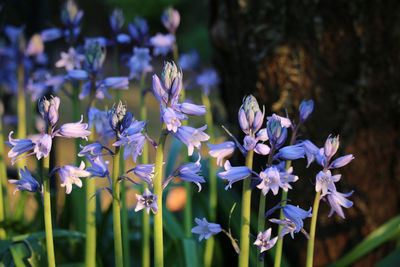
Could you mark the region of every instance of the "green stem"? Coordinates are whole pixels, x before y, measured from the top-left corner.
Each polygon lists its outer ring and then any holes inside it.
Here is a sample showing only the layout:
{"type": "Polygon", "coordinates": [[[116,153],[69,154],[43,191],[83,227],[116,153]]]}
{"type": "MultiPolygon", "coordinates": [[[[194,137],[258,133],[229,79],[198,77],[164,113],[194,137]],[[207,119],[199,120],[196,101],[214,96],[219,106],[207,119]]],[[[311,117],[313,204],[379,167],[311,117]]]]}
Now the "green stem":
{"type": "MultiPolygon", "coordinates": [[[[4,145],[3,132],[2,125],[3,105],[0,100],[0,222],[1,222],[5,221],[6,217],[6,213],[8,205],[7,204],[7,175],[6,166],[4,160],[4,145]]],[[[0,229],[0,240],[4,240],[6,237],[6,233],[5,229],[1,228],[0,229]]]]}
{"type": "Polygon", "coordinates": [[[176,64],[178,63],[179,58],[178,47],[176,41],[173,46],[173,57],[176,64]]]}
{"type": "MultiPolygon", "coordinates": [[[[216,167],[216,160],[209,156],[209,186],[210,190],[209,201],[209,217],[211,222],[214,222],[216,220],[217,202],[218,197],[217,194],[217,190],[216,167]]],[[[202,93],[202,103],[206,106],[207,112],[205,115],[205,120],[208,127],[208,133],[210,137],[209,142],[214,144],[214,138],[213,121],[211,109],[210,99],[206,94],[202,93]]],[[[213,236],[207,240],[205,249],[204,260],[204,266],[208,267],[212,266],[213,255],[214,249],[215,240],[213,236]]]]}
{"type": "Polygon", "coordinates": [[[118,145],[115,149],[113,164],[112,181],[112,192],[113,198],[112,202],[113,214],[113,220],[114,240],[115,262],[116,267],[123,266],[123,257],[122,242],[121,223],[120,200],[120,184],[118,181],[119,174],[120,154],[120,148],[118,145]]]}
{"type": "MultiPolygon", "coordinates": [[[[150,267],[150,215],[146,212],[142,212],[142,267],[150,267]]],[[[140,94],[140,121],[147,121],[147,108],[145,100],[145,76],[143,73],[141,76],[139,88],[140,94]]],[[[148,144],[146,143],[143,148],[141,159],[141,164],[148,164],[148,144]]],[[[142,192],[148,187],[146,183],[143,183],[142,192]]]]}
{"type": "Polygon", "coordinates": [[[321,191],[318,191],[315,196],[315,198],[313,206],[313,214],[311,222],[310,233],[310,237],[308,241],[307,247],[306,266],[307,267],[312,267],[313,265],[313,259],[314,249],[315,237],[317,220],[319,205],[321,195],[321,191]]]}
{"type": "Polygon", "coordinates": [[[164,147],[167,135],[166,126],[164,123],[162,130],[156,150],[155,167],[155,171],[153,187],[154,193],[157,197],[158,212],[154,216],[154,266],[160,267],[164,267],[163,250],[163,228],[162,205],[162,191],[163,167],[164,147]]]}
{"type": "MultiPolygon", "coordinates": [[[[249,238],[250,228],[250,224],[251,202],[251,188],[250,190],[251,179],[244,179],[243,184],[242,200],[242,204],[241,215],[242,213],[241,222],[240,248],[239,261],[239,267],[247,267],[249,264],[249,258],[250,242],[249,238]]],[[[251,169],[253,165],[253,150],[248,152],[246,159],[246,166],[251,169]]]]}
{"type": "Polygon", "coordinates": [[[51,212],[50,189],[50,177],[48,176],[49,170],[49,163],[50,159],[48,155],[48,157],[42,159],[43,165],[43,171],[42,175],[43,181],[43,191],[44,213],[45,228],[46,240],[46,246],[48,262],[48,267],[55,267],[54,245],[53,242],[52,221],[51,212]]]}

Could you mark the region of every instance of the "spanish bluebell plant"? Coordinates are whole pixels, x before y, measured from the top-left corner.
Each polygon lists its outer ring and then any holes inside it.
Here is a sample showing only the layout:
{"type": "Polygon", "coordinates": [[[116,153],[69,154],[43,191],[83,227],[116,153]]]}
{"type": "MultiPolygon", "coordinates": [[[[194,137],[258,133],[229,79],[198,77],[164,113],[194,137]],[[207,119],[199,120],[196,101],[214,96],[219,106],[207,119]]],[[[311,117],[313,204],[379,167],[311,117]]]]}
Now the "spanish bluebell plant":
{"type": "Polygon", "coordinates": [[[18,185],[17,190],[36,192],[40,192],[43,199],[47,254],[48,262],[49,266],[55,266],[54,250],[51,217],[50,188],[50,177],[56,172],[58,172],[62,181],[61,186],[66,187],[66,193],[69,194],[72,190],[72,185],[75,184],[80,187],[82,184],[80,177],[86,177],[91,174],[84,169],[85,164],[82,162],[79,168],[73,166],[67,165],[55,169],[49,172],[49,156],[52,146],[52,139],[58,136],[66,138],[79,138],[86,139],[91,132],[87,130],[88,125],[81,120],[74,123],[68,123],[61,125],[57,130],[57,124],[59,117],[58,108],[59,110],[60,100],[57,96],[49,99],[43,98],[40,100],[38,105],[40,113],[45,122],[45,127],[42,131],[40,137],[35,140],[25,139],[14,139],[11,137],[13,132],[10,132],[8,144],[11,148],[8,154],[12,159],[12,164],[21,159],[33,155],[39,160],[41,159],[42,167],[42,173],[39,183],[30,173],[26,167],[20,169],[21,181],[10,180],[10,182],[18,185]]]}

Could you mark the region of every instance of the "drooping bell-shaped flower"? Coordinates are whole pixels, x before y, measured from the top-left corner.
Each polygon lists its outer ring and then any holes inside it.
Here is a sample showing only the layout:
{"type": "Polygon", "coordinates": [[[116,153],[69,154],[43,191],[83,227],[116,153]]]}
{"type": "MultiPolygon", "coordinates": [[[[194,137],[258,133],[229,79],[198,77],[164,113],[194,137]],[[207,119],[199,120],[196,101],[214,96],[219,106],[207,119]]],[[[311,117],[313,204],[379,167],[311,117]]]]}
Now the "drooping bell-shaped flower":
{"type": "Polygon", "coordinates": [[[80,121],[73,123],[67,123],[62,125],[59,130],[56,131],[56,135],[59,136],[67,138],[81,138],[87,140],[87,136],[88,136],[92,133],[86,129],[88,128],[88,123],[82,123],[83,119],[83,114],[80,121]]]}
{"type": "Polygon", "coordinates": [[[85,165],[84,161],[82,161],[79,167],[79,168],[74,166],[68,165],[62,166],[58,171],[59,174],[62,181],[61,187],[66,187],[66,194],[70,194],[72,190],[72,185],[74,184],[78,186],[78,187],[82,187],[82,182],[79,177],[87,177],[91,175],[91,173],[86,170],[85,169],[85,165]]]}
{"type": "Polygon", "coordinates": [[[260,249],[260,253],[262,253],[268,250],[274,246],[276,244],[278,237],[275,237],[271,239],[271,228],[269,228],[264,232],[260,232],[257,236],[256,242],[252,243],[260,249]]]}
{"type": "Polygon", "coordinates": [[[224,165],[223,162],[224,158],[225,158],[233,153],[236,147],[234,142],[230,141],[215,145],[213,144],[207,143],[207,144],[209,148],[209,155],[215,158],[217,158],[217,165],[221,167],[224,165]]]}
{"type": "Polygon", "coordinates": [[[154,48],[153,52],[155,56],[161,55],[166,56],[172,49],[175,42],[175,37],[171,34],[163,34],[159,33],[154,36],[150,38],[150,43],[154,48]]]}
{"type": "Polygon", "coordinates": [[[335,191],[331,191],[327,196],[328,201],[331,207],[331,212],[330,210],[329,216],[333,216],[331,215],[336,212],[340,217],[345,218],[344,213],[342,207],[348,208],[352,207],[353,203],[353,202],[345,198],[352,195],[354,191],[350,191],[350,192],[346,194],[335,191]]]}
{"type": "Polygon", "coordinates": [[[35,143],[35,147],[34,148],[33,153],[35,153],[38,160],[39,160],[42,158],[46,158],[49,154],[51,150],[52,144],[52,138],[51,136],[47,134],[43,134],[35,143]]]}
{"type": "Polygon", "coordinates": [[[110,16],[110,25],[113,32],[116,33],[120,32],[124,24],[124,15],[122,10],[117,8],[116,9],[115,8],[110,16]]]}
{"type": "Polygon", "coordinates": [[[181,179],[187,182],[191,182],[196,184],[199,188],[199,192],[201,191],[201,187],[200,183],[204,183],[205,181],[203,177],[199,175],[201,172],[201,166],[200,161],[201,157],[199,155],[199,159],[196,162],[192,163],[187,163],[183,165],[177,170],[177,174],[179,175],[181,179]]]}
{"type": "Polygon", "coordinates": [[[251,174],[251,170],[246,166],[232,167],[229,161],[230,160],[227,160],[224,165],[225,171],[217,174],[220,178],[228,181],[229,182],[225,189],[226,190],[229,188],[231,188],[233,183],[244,179],[250,176],[251,174]]]}
{"type": "Polygon", "coordinates": [[[316,176],[316,184],[315,188],[316,192],[322,191],[321,197],[327,195],[329,191],[330,192],[336,191],[336,188],[334,183],[339,181],[341,177],[341,174],[335,175],[332,176],[330,169],[325,171],[320,171],[316,176]]]}
{"type": "Polygon", "coordinates": [[[108,161],[104,161],[102,157],[100,156],[91,157],[87,156],[87,158],[91,164],[92,165],[85,170],[91,173],[90,179],[92,177],[106,177],[110,174],[109,173],[108,167],[109,163],[108,161]]]}
{"type": "Polygon", "coordinates": [[[143,47],[144,48],[138,47],[134,47],[133,50],[133,54],[130,58],[126,65],[130,68],[130,73],[129,77],[132,78],[140,78],[143,72],[144,73],[152,70],[152,68],[150,64],[152,57],[151,57],[149,48],[143,47]]]}
{"type": "Polygon", "coordinates": [[[300,123],[304,123],[308,118],[312,112],[314,107],[314,101],[312,100],[303,100],[300,105],[299,107],[300,119],[300,123]]]}
{"type": "Polygon", "coordinates": [[[272,166],[261,172],[260,172],[259,176],[261,180],[261,181],[257,186],[257,188],[261,189],[263,194],[266,195],[269,191],[270,190],[272,191],[274,195],[277,195],[279,191],[279,188],[283,186],[281,182],[279,170],[274,166],[272,166]]]}
{"type": "Polygon", "coordinates": [[[351,162],[354,158],[355,157],[351,154],[350,154],[338,158],[333,161],[329,166],[330,169],[334,169],[342,167],[346,165],[351,162]]]}
{"type": "Polygon", "coordinates": [[[14,133],[13,132],[12,130],[9,134],[9,142],[5,144],[11,147],[11,149],[8,153],[8,157],[12,159],[11,160],[12,165],[14,165],[14,164],[17,159],[17,157],[27,152],[33,148],[35,144],[29,139],[14,139],[10,136],[14,133]]]}
{"type": "Polygon", "coordinates": [[[209,96],[210,94],[210,89],[217,86],[220,82],[220,78],[218,74],[215,69],[207,69],[197,76],[195,81],[197,85],[201,88],[205,95],[209,96]]]}
{"type": "Polygon", "coordinates": [[[155,164],[137,164],[132,170],[137,177],[148,184],[150,186],[152,186],[154,176],[154,172],[155,164]]]}
{"type": "Polygon", "coordinates": [[[188,155],[190,156],[193,154],[194,148],[200,149],[201,147],[201,142],[207,141],[210,137],[203,131],[207,128],[207,124],[202,127],[198,128],[197,129],[189,126],[183,126],[179,127],[176,133],[171,133],[188,147],[188,155]]]}
{"type": "Polygon", "coordinates": [[[333,137],[329,136],[326,141],[324,147],[324,153],[328,161],[334,156],[338,149],[339,145],[339,136],[333,137]]]}
{"type": "Polygon", "coordinates": [[[128,26],[128,31],[130,35],[139,45],[144,46],[148,45],[148,26],[147,22],[143,17],[137,16],[136,16],[133,23],[129,23],[128,26]]]}
{"type": "Polygon", "coordinates": [[[195,221],[198,225],[192,228],[191,232],[195,234],[199,234],[199,240],[200,242],[203,238],[207,240],[208,239],[213,235],[215,235],[221,232],[222,230],[221,226],[219,224],[213,223],[209,223],[204,217],[201,221],[199,218],[195,218],[195,221]]]}
{"type": "Polygon", "coordinates": [[[89,144],[85,146],[80,145],[81,150],[82,149],[78,154],[79,157],[87,156],[88,158],[95,157],[100,155],[103,148],[103,146],[101,143],[97,142],[95,143],[89,144]]]}
{"type": "Polygon", "coordinates": [[[31,174],[28,170],[26,166],[25,165],[24,170],[20,168],[19,172],[20,180],[10,179],[7,181],[13,184],[17,185],[17,187],[14,191],[13,194],[20,190],[22,191],[26,191],[33,192],[40,191],[40,186],[38,182],[36,180],[31,174]]]}

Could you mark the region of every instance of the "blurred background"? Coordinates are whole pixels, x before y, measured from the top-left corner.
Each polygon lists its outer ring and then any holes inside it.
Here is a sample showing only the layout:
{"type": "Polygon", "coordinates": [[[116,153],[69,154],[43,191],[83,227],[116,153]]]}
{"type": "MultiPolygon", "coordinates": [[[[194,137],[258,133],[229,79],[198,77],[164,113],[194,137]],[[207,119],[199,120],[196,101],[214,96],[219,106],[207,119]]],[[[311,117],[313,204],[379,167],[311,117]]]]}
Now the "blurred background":
{"type": "MultiPolygon", "coordinates": [[[[237,113],[245,94],[254,94],[266,110],[266,114],[275,113],[294,116],[302,99],[311,99],[315,101],[314,112],[301,131],[302,138],[311,140],[318,146],[322,146],[329,134],[340,135],[340,154],[354,154],[356,160],[341,170],[340,192],[355,191],[351,198],[355,206],[345,211],[345,221],[336,215],[328,218],[329,206],[321,202],[314,262],[316,266],[325,266],[346,254],[370,233],[399,213],[400,209],[400,74],[400,2],[393,0],[383,2],[362,0],[352,1],[306,0],[301,1],[237,0],[192,1],[188,0],[106,1],[75,1],[84,12],[81,35],[87,37],[110,36],[109,16],[115,7],[122,8],[126,22],[131,22],[136,14],[147,18],[151,34],[165,31],[160,21],[160,15],[166,7],[172,6],[181,13],[181,23],[177,32],[177,39],[180,53],[196,49],[204,66],[214,66],[219,74],[221,81],[219,88],[212,93],[213,112],[216,128],[223,123],[241,140],[242,136],[237,121],[237,113]]],[[[2,7],[0,24],[26,25],[26,35],[30,36],[47,28],[60,26],[59,12],[65,1],[44,0],[36,1],[13,0],[0,2],[2,7]]],[[[314,196],[314,177],[318,170],[316,166],[306,169],[302,161],[294,168],[302,181],[296,183],[289,199],[303,208],[311,207],[314,196]]],[[[229,211],[233,204],[239,200],[241,185],[236,183],[232,191],[225,192],[221,181],[217,222],[227,227],[229,211]]],[[[305,262],[306,240],[301,234],[285,243],[284,250],[288,263],[293,267],[305,262]]],[[[393,240],[378,247],[359,260],[354,266],[374,266],[396,248],[398,242],[393,240]]],[[[215,266],[231,266],[236,257],[228,239],[219,237],[216,252],[215,266]]],[[[51,63],[57,61],[61,51],[67,50],[62,39],[45,45],[51,63]]],[[[123,98],[134,112],[138,110],[138,91],[123,92],[123,98]]],[[[154,107],[149,121],[157,133],[158,112],[155,100],[150,99],[148,105],[154,107]]],[[[184,199],[177,190],[171,204],[178,211],[184,206],[184,199]]],[[[70,107],[62,105],[62,122],[71,121],[72,117],[70,107]]],[[[205,201],[201,194],[194,194],[194,205],[201,210],[205,201]]],[[[57,160],[68,162],[75,158],[60,149],[57,160]]],[[[108,52],[104,73],[111,72],[113,50],[108,52]]],[[[160,74],[164,58],[155,58],[155,73],[160,74]]],[[[265,165],[265,158],[257,157],[254,169],[258,170],[265,165]]],[[[140,219],[131,211],[132,227],[139,227],[140,219]]],[[[243,163],[243,158],[235,153],[232,166],[243,163]]],[[[277,198],[267,197],[267,208],[277,204],[277,198]]],[[[15,104],[9,101],[6,112],[15,113],[15,104]]],[[[240,211],[237,207],[232,220],[238,221],[240,211]]],[[[131,51],[131,46],[122,47],[122,53],[131,51]]],[[[128,74],[128,68],[121,68],[121,74],[128,74]]],[[[190,92],[195,102],[198,97],[195,92],[190,92]]],[[[225,136],[219,128],[215,136],[225,136]]],[[[105,253],[109,246],[99,244],[105,253]]],[[[134,206],[135,199],[133,191],[130,198],[134,206]]],[[[252,203],[258,203],[257,192],[252,203]]],[[[140,238],[133,234],[132,240],[140,238]]],[[[172,259],[169,266],[175,266],[172,259]]],[[[111,107],[112,101],[105,104],[111,107]]],[[[254,205],[254,212],[259,209],[254,205]]],[[[29,229],[33,226],[23,225],[29,229]]]]}

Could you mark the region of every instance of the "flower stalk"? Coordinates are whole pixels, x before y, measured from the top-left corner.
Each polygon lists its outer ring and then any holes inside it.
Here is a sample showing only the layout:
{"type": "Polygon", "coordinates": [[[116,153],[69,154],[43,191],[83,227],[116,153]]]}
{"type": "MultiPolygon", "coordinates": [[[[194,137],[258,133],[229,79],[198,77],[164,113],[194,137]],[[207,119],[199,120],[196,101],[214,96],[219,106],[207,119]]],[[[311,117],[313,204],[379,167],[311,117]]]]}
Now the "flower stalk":
{"type": "Polygon", "coordinates": [[[123,258],[122,239],[121,224],[120,201],[120,184],[118,180],[119,175],[120,153],[120,147],[116,146],[114,154],[113,164],[112,181],[112,192],[113,198],[112,202],[113,214],[113,220],[114,240],[115,262],[115,266],[123,266],[123,258]]]}
{"type": "Polygon", "coordinates": [[[311,222],[310,233],[310,237],[307,244],[307,246],[306,267],[312,267],[313,265],[313,258],[314,248],[315,238],[317,219],[319,206],[321,195],[321,191],[317,191],[315,197],[313,207],[313,214],[311,222]]]}
{"type": "MultiPolygon", "coordinates": [[[[241,215],[242,213],[241,222],[240,248],[239,261],[239,267],[247,267],[249,264],[249,258],[250,242],[249,238],[250,228],[251,201],[251,188],[250,190],[251,179],[246,178],[243,182],[242,201],[242,206],[241,215]]],[[[253,154],[254,154],[253,150],[249,150],[246,159],[246,165],[251,171],[253,164],[253,154]]]]}
{"type": "MultiPolygon", "coordinates": [[[[4,159],[4,144],[2,123],[3,107],[1,101],[0,103],[0,221],[4,221],[6,218],[7,210],[8,206],[7,201],[7,174],[6,167],[4,159]]],[[[2,228],[0,228],[0,240],[4,240],[6,237],[6,231],[2,228]]]]}

